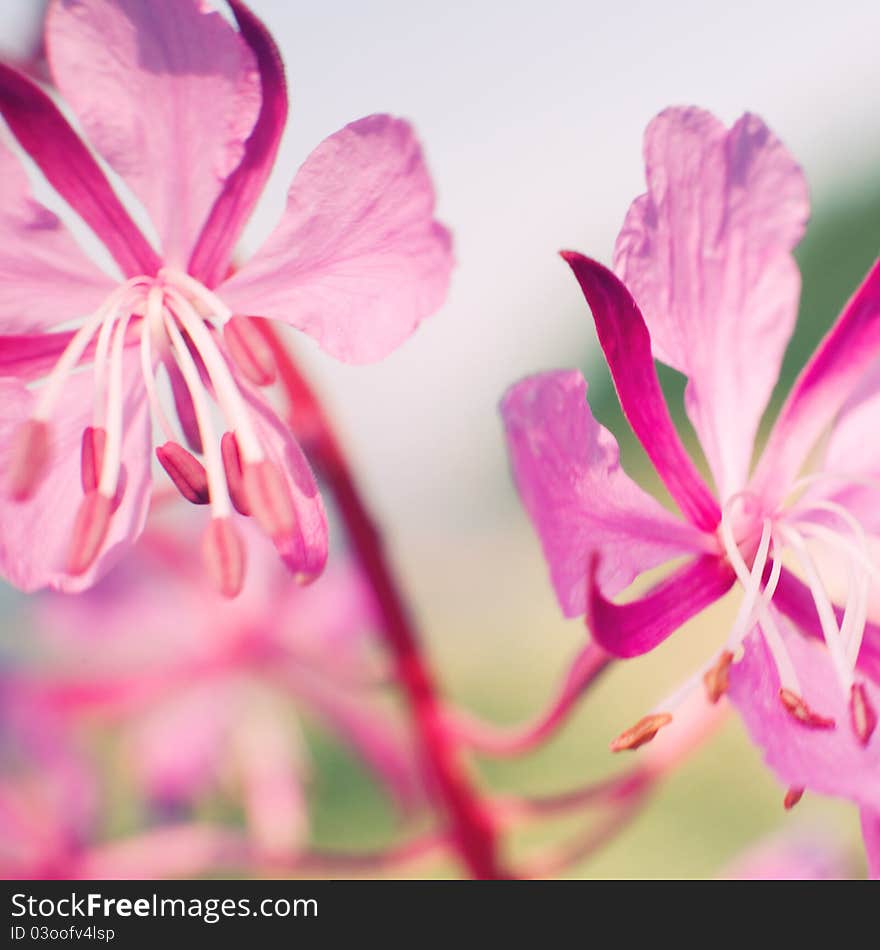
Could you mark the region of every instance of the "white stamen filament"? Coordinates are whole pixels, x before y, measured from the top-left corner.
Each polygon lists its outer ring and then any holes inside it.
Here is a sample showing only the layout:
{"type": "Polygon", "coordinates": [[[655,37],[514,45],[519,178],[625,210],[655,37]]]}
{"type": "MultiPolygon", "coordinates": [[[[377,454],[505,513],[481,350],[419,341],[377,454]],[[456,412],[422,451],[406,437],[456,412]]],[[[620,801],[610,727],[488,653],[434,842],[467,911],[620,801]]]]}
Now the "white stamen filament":
{"type": "Polygon", "coordinates": [[[805,541],[797,531],[788,526],[780,526],[779,531],[781,536],[793,550],[803,570],[815,604],[823,634],[838,679],[847,697],[854,681],[852,665],[847,660],[833,607],[805,541]]]}
{"type": "Polygon", "coordinates": [[[140,354],[142,375],[153,415],[158,421],[167,441],[178,441],[178,437],[161,405],[156,388],[152,356],[152,338],[157,329],[163,330],[163,296],[161,288],[155,285],[150,288],[147,301],[145,322],[142,328],[140,344],[140,354]]]}
{"type": "Polygon", "coordinates": [[[781,687],[790,691],[798,696],[802,696],[802,691],[798,677],[779,630],[769,611],[767,611],[765,617],[762,621],[761,627],[765,642],[771,654],[779,676],[781,687]]]}
{"type": "Polygon", "coordinates": [[[848,565],[848,595],[840,630],[848,662],[853,666],[856,664],[866,628],[870,593],[870,579],[880,580],[880,572],[870,560],[868,554],[835,532],[821,525],[800,522],[799,527],[802,534],[815,537],[823,542],[849,556],[848,565]],[[858,562],[862,570],[856,570],[854,562],[858,562]]]}
{"type": "Polygon", "coordinates": [[[107,406],[106,440],[98,490],[105,497],[112,498],[116,493],[121,466],[122,448],[124,429],[123,362],[125,337],[131,312],[126,311],[117,323],[113,337],[110,364],[107,406]]]}
{"type": "Polygon", "coordinates": [[[168,298],[169,307],[189,335],[203,360],[223,412],[237,439],[243,461],[250,463],[260,462],[264,456],[262,446],[251,421],[247,406],[229,369],[202,317],[198,315],[186,299],[175,289],[168,287],[165,291],[168,298]]]}
{"type": "MultiPolygon", "coordinates": [[[[776,666],[781,686],[800,695],[800,685],[792,662],[785,647],[783,639],[770,609],[770,602],[777,585],[781,572],[781,560],[774,556],[772,560],[771,574],[763,596],[755,603],[755,608],[764,638],[776,666]]],[[[750,572],[740,552],[734,536],[728,515],[733,505],[745,496],[741,493],[731,497],[725,505],[720,528],[723,544],[729,560],[741,584],[747,589],[750,581],[750,572]]],[[[769,519],[765,519],[761,542],[763,542],[769,519]]],[[[748,625],[739,637],[740,642],[749,629],[748,625]]],[[[734,635],[737,631],[733,629],[729,639],[733,645],[734,635]]],[[[772,531],[770,540],[774,540],[772,531]]]]}
{"type": "Polygon", "coordinates": [[[212,515],[216,518],[230,517],[232,510],[231,503],[229,498],[221,454],[204,388],[202,384],[196,364],[171,313],[166,311],[165,318],[165,327],[177,356],[178,364],[191,397],[202,444],[209,490],[212,515]]]}
{"type": "Polygon", "coordinates": [[[158,277],[186,292],[189,296],[198,300],[212,313],[223,322],[232,317],[232,312],[219,297],[198,281],[187,274],[172,268],[161,268],[158,277]]]}
{"type": "Polygon", "coordinates": [[[88,346],[98,327],[106,320],[114,320],[126,293],[138,282],[134,279],[114,290],[94,313],[90,315],[72,337],[53,368],[39,394],[32,418],[47,422],[70,374],[76,366],[88,346]]]}
{"type": "MultiPolygon", "coordinates": [[[[772,532],[772,525],[769,519],[765,518],[761,537],[751,570],[743,581],[739,571],[736,572],[743,585],[744,592],[735,621],[728,638],[727,649],[736,649],[753,625],[763,573],[767,562],[772,532]]],[[[746,563],[740,558],[743,569],[746,563]]]]}
{"type": "Polygon", "coordinates": [[[110,345],[114,326],[121,311],[121,304],[103,323],[98,334],[95,351],[93,371],[94,375],[94,388],[92,421],[95,427],[103,427],[105,423],[106,401],[106,376],[110,345]]]}

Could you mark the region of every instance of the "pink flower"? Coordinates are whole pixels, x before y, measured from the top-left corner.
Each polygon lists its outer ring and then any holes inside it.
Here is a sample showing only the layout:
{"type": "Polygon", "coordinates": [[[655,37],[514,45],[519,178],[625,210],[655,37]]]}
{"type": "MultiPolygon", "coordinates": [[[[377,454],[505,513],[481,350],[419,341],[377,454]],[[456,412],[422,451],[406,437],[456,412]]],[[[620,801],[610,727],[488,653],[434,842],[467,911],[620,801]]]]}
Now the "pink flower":
{"type": "Polygon", "coordinates": [[[233,510],[252,513],[292,571],[307,578],[320,573],[327,556],[327,528],[321,500],[308,462],[259,389],[273,379],[274,365],[254,314],[296,326],[340,360],[358,362],[380,359],[402,342],[444,300],[451,267],[450,234],[433,219],[434,193],[418,144],[408,123],[381,114],[358,120],[329,137],[308,157],[293,181],[280,222],[253,258],[231,273],[232,252],[273,164],[288,109],[283,67],[271,37],[240,0],[229,2],[239,30],[195,0],[54,0],[46,18],[45,42],[54,83],[94,148],[138,200],[159,237],[159,252],[139,230],[89,149],[46,93],[14,68],[0,64],[0,110],[12,133],[58,193],[102,241],[119,272],[110,277],[85,256],[61,221],[31,197],[25,171],[11,150],[0,142],[0,334],[0,459],[9,490],[0,501],[0,571],[20,589],[82,590],[106,572],[142,531],[150,496],[151,423],[159,424],[167,441],[157,449],[159,461],[186,499],[211,506],[202,552],[218,586],[230,596],[242,586],[245,554],[232,521],[233,510]],[[162,386],[173,393],[176,420],[163,410],[162,386]]]}
{"type": "Polygon", "coordinates": [[[73,741],[65,719],[0,681],[0,876],[4,879],[37,878],[67,878],[75,866],[81,848],[91,836],[97,822],[97,790],[95,778],[73,741]]]}
{"type": "MultiPolygon", "coordinates": [[[[870,545],[877,528],[879,458],[875,449],[873,391],[862,381],[880,352],[880,264],[872,269],[795,383],[757,462],[752,466],[755,436],[778,373],[797,310],[800,277],[791,254],[809,216],[806,188],[800,168],[760,119],[747,113],[728,130],[710,114],[694,109],[669,109],[653,120],[644,136],[648,191],[633,202],[614,250],[615,273],[577,253],[564,253],[589,303],[624,413],[680,511],[674,516],[623,472],[613,436],[593,419],[586,400],[586,383],[577,371],[551,372],[528,379],[509,390],[502,407],[518,489],[539,533],[560,604],[567,616],[586,614],[592,634],[603,647],[622,658],[645,653],[738,583],[745,595],[727,639],[679,695],[703,681],[713,702],[730,687],[757,741],[767,747],[771,763],[801,761],[797,781],[877,807],[880,732],[875,733],[880,630],[867,621],[869,596],[879,568],[870,545]],[[657,378],[655,356],[688,377],[685,406],[715,482],[711,490],[674,429],[657,378]],[[646,594],[621,605],[610,600],[645,571],[675,560],[676,566],[646,594]],[[815,472],[799,477],[819,439],[837,418],[837,428],[815,472]],[[836,605],[829,565],[842,569],[844,606],[836,605]],[[823,645],[818,649],[793,632],[788,622],[823,645]],[[745,660],[729,667],[745,641],[745,660]]],[[[679,697],[673,697],[622,737],[616,748],[638,746],[669,720],[679,697]]]]}
{"type": "Polygon", "coordinates": [[[799,832],[776,835],[761,841],[749,848],[727,867],[723,876],[727,879],[750,880],[843,880],[852,876],[846,854],[840,843],[829,836],[812,831],[800,830],[799,832]]]}
{"type": "Polygon", "coordinates": [[[162,813],[192,812],[201,803],[217,798],[240,808],[254,849],[269,859],[293,858],[306,843],[309,829],[306,795],[311,776],[310,758],[296,714],[301,709],[349,745],[386,784],[398,803],[408,809],[420,799],[422,788],[415,752],[404,729],[383,706],[369,635],[374,627],[372,595],[355,571],[331,569],[319,584],[304,588],[290,584],[262,538],[250,538],[255,561],[241,595],[231,604],[192,575],[191,551],[172,535],[147,530],[136,554],[76,600],[52,594],[32,604],[46,658],[30,668],[20,665],[9,676],[19,695],[29,695],[64,722],[102,725],[104,738],[114,737],[128,774],[133,775],[148,804],[162,813]]]}

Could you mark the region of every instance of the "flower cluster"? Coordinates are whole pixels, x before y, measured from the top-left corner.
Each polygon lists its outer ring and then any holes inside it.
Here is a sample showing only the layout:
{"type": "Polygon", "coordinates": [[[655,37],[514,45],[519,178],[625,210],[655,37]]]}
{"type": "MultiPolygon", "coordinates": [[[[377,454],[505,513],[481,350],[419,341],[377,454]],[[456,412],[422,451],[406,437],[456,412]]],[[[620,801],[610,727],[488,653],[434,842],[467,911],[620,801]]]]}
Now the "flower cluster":
{"type": "MultiPolygon", "coordinates": [[[[673,503],[654,498],[622,469],[616,438],[591,414],[584,377],[575,369],[542,373],[511,386],[501,406],[516,485],[542,544],[561,611],[585,622],[589,635],[546,710],[520,727],[499,729],[451,706],[438,687],[407,604],[328,415],[288,350],[283,327],[304,332],[331,356],[351,364],[381,360],[445,300],[453,264],[450,233],[435,218],[435,191],[419,144],[408,122],[381,113],[354,121],[319,144],[295,174],[277,225],[250,258],[237,245],[273,168],[289,111],[284,66],[269,31],[241,0],[216,9],[202,0],[51,0],[44,25],[45,69],[0,66],[0,574],[24,593],[53,588],[27,601],[29,633],[0,665],[0,868],[6,876],[83,877],[289,873],[390,873],[426,856],[451,855],[470,877],[553,876],[591,855],[639,812],[653,790],[735,708],[794,806],[806,790],[854,801],[860,811],[870,874],[880,877],[880,615],[877,611],[880,459],[873,434],[880,409],[880,262],[870,270],[798,377],[764,440],[761,430],[797,315],[801,278],[792,253],[806,229],[809,205],[803,171],[762,119],[747,113],[730,127],[698,108],[668,108],[650,123],[645,138],[646,190],[628,210],[609,268],[574,251],[562,254],[586,298],[623,412],[673,503]],[[644,748],[625,769],[581,787],[537,798],[497,792],[474,782],[466,755],[519,756],[544,743],[616,661],[646,654],[731,591],[739,598],[734,618],[678,688],[610,742],[614,752],[644,748]],[[354,751],[398,805],[400,839],[374,852],[322,852],[310,833],[311,758],[302,715],[354,751]],[[514,859],[501,847],[508,828],[582,811],[586,828],[552,848],[514,859]],[[103,821],[114,785],[99,762],[111,758],[132,778],[138,817],[118,834],[103,821]],[[658,360],[687,378],[684,407],[695,438],[682,438],[658,379],[658,360]],[[79,219],[66,223],[32,194],[29,165],[79,219]],[[349,547],[332,555],[324,496],[349,547]],[[177,498],[209,510],[198,544],[190,527],[199,520],[177,498]]],[[[789,834],[745,855],[728,873],[738,876],[842,876],[840,849],[789,834]]]]}

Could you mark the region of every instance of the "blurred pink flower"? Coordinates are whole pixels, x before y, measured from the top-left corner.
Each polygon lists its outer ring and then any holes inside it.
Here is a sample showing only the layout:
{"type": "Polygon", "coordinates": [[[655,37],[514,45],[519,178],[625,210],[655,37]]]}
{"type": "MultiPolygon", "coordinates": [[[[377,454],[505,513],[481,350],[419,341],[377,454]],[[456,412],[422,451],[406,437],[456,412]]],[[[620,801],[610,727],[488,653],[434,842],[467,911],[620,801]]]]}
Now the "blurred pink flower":
{"type": "Polygon", "coordinates": [[[38,878],[66,878],[70,876],[82,847],[91,835],[98,821],[96,778],[72,740],[65,718],[54,714],[39,703],[0,682],[0,877],[7,879],[38,878]]]}
{"type": "Polygon", "coordinates": [[[382,114],[360,119],[332,135],[311,153],[293,180],[282,219],[255,256],[231,274],[232,252],[273,165],[288,110],[283,65],[270,35],[240,0],[229,2],[239,30],[198,0],[53,0],[46,17],[45,44],[54,82],[94,149],[115,171],[148,215],[162,246],[158,253],[134,222],[88,147],[48,95],[23,73],[0,63],[0,115],[52,186],[93,230],[117,265],[120,275],[109,277],[85,256],[61,221],[31,197],[27,177],[15,154],[1,143],[0,276],[0,463],[9,483],[1,503],[0,572],[24,591],[49,586],[69,591],[85,589],[118,560],[143,529],[150,493],[151,422],[159,423],[167,441],[157,449],[158,460],[186,499],[211,508],[202,554],[217,585],[229,596],[241,589],[246,555],[232,521],[233,510],[253,515],[293,572],[308,578],[320,573],[327,556],[327,525],[317,486],[302,451],[258,389],[273,379],[274,364],[253,314],[296,326],[342,361],[378,360],[400,344],[445,298],[451,266],[450,234],[433,219],[434,191],[417,142],[408,123],[382,114]],[[171,386],[180,433],[163,409],[159,385],[171,386]],[[219,408],[223,428],[216,430],[213,403],[219,408]]]}
{"type": "Polygon", "coordinates": [[[254,847],[268,859],[293,857],[308,838],[306,791],[310,768],[296,710],[300,707],[335,732],[384,780],[400,805],[410,808],[422,794],[421,779],[409,736],[383,701],[369,635],[373,627],[372,595],[353,570],[333,569],[316,586],[292,586],[260,537],[250,539],[256,561],[241,596],[231,604],[192,575],[190,550],[170,535],[147,531],[137,554],[76,600],[48,594],[35,606],[38,629],[44,630],[45,659],[11,678],[17,690],[71,721],[97,720],[121,730],[123,756],[145,795],[160,812],[188,811],[210,796],[232,796],[241,806],[254,847]]]}
{"type": "Polygon", "coordinates": [[[846,854],[839,842],[830,836],[800,830],[796,832],[777,835],[759,842],[737,857],[726,869],[723,877],[727,879],[750,880],[842,880],[853,876],[846,854]]]}
{"type": "Polygon", "coordinates": [[[707,112],[691,108],[666,110],[650,124],[644,138],[648,191],[632,203],[613,256],[617,274],[577,253],[564,253],[588,301],[624,413],[684,518],[676,517],[632,481],[620,467],[616,440],[590,415],[584,380],[577,371],[550,372],[525,380],[508,391],[502,406],[518,488],[541,538],[559,601],[567,616],[586,613],[591,632],[602,647],[623,658],[647,652],[739,582],[745,595],[725,643],[678,694],[621,736],[614,748],[633,748],[654,736],[682,696],[703,680],[713,702],[737,679],[736,699],[759,744],[775,744],[770,763],[803,755],[800,781],[877,808],[880,733],[876,733],[880,629],[867,621],[869,595],[879,567],[868,544],[877,527],[877,486],[880,464],[874,445],[873,390],[857,389],[880,352],[880,265],[875,265],[799,376],[752,471],[754,440],[795,321],[800,283],[792,253],[808,217],[807,191],[800,168],[761,120],[747,113],[728,129],[707,112]],[[675,430],[658,382],[655,356],[688,377],[685,406],[715,481],[710,490],[675,430]],[[639,598],[618,606],[609,599],[647,570],[683,557],[667,577],[639,598]],[[815,474],[798,478],[819,438],[838,418],[834,435],[815,474]],[[844,568],[845,608],[834,605],[829,564],[844,568]],[[793,636],[784,617],[824,645],[817,649],[793,636]],[[745,640],[746,658],[738,668],[729,666],[745,640]]]}

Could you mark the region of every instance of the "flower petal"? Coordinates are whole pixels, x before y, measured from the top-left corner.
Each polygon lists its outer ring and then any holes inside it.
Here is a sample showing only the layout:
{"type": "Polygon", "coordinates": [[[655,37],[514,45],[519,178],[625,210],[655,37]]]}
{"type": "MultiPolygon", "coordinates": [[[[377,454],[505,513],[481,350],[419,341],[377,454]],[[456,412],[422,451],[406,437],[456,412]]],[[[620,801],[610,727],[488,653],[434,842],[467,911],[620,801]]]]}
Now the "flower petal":
{"type": "MultiPolygon", "coordinates": [[[[37,379],[46,374],[55,364],[73,337],[76,331],[59,331],[9,335],[0,334],[0,377],[12,376],[24,381],[37,379]]],[[[95,337],[85,349],[79,361],[81,363],[92,361],[97,341],[95,337]]],[[[126,345],[137,340],[140,330],[139,326],[133,324],[128,327],[126,334],[126,345]]]]}
{"type": "MultiPolygon", "coordinates": [[[[32,199],[26,174],[14,154],[0,142],[0,179],[3,183],[3,199],[0,205],[0,332],[22,334],[43,330],[75,317],[91,314],[113,288],[114,282],[97,268],[81,250],[57,216],[32,199]]],[[[5,374],[8,350],[5,344],[0,352],[0,374],[5,374]]]]}
{"type": "Polygon", "coordinates": [[[613,436],[592,417],[586,397],[587,385],[579,371],[556,371],[528,378],[509,389],[501,404],[513,469],[522,500],[538,532],[560,605],[567,616],[583,614],[587,605],[587,577],[591,552],[599,551],[598,577],[603,589],[612,594],[624,589],[640,572],[681,555],[706,550],[706,538],[692,526],[674,517],[627,476],[620,466],[618,448],[613,436]]]}
{"type": "MultiPolygon", "coordinates": [[[[833,729],[810,729],[797,722],[787,711],[779,699],[780,682],[776,667],[762,635],[756,630],[745,641],[743,659],[730,668],[728,696],[742,716],[751,738],[763,751],[765,759],[785,786],[810,789],[819,793],[851,799],[862,807],[880,808],[880,734],[875,734],[867,746],[862,746],[850,727],[847,699],[835,676],[832,663],[823,644],[799,636],[783,618],[779,618],[781,633],[797,674],[806,702],[821,715],[833,718],[838,725],[833,729]]],[[[880,705],[880,687],[868,682],[866,687],[875,707],[880,705]]]]}
{"type": "Polygon", "coordinates": [[[869,878],[873,880],[880,880],[880,809],[866,809],[861,810],[861,826],[867,857],[869,878]]]}
{"type": "Polygon", "coordinates": [[[239,380],[242,390],[246,392],[257,432],[270,460],[279,467],[287,481],[296,517],[295,533],[282,543],[275,542],[279,553],[290,571],[310,581],[321,573],[326,563],[328,554],[328,529],[324,507],[315,479],[308,462],[295,438],[261,394],[253,388],[239,380]]]}
{"type": "Polygon", "coordinates": [[[46,373],[55,363],[74,335],[74,330],[54,333],[31,333],[19,335],[0,335],[0,377],[15,377],[23,381],[27,381],[38,378],[46,373]]]}
{"type": "MultiPolygon", "coordinates": [[[[31,499],[22,503],[10,500],[4,486],[0,498],[0,574],[22,590],[31,591],[47,586],[66,591],[79,591],[88,587],[109,570],[143,529],[150,497],[150,416],[136,352],[126,354],[124,420],[125,428],[122,455],[127,480],[121,503],[111,518],[109,530],[96,561],[83,576],[71,577],[64,569],[77,510],[83,496],[80,479],[80,451],[83,429],[91,423],[93,375],[88,371],[72,376],[67,385],[64,396],[50,423],[53,436],[50,468],[31,499]]],[[[7,472],[11,438],[20,423],[28,418],[35,397],[16,380],[4,379],[0,381],[0,472],[7,472]]]]}
{"type": "Polygon", "coordinates": [[[597,584],[591,584],[588,594],[587,625],[597,643],[614,655],[627,658],[643,654],[653,649],[691,618],[726,594],[735,581],[735,574],[727,562],[717,556],[707,555],[685,564],[637,600],[618,605],[603,597],[597,584]]]}
{"type": "Polygon", "coordinates": [[[876,420],[880,411],[880,366],[875,365],[867,373],[835,419],[825,451],[821,470],[832,477],[811,487],[804,498],[807,503],[815,497],[822,497],[842,505],[855,516],[868,534],[880,535],[880,506],[878,502],[878,487],[880,483],[880,446],[876,437],[876,420]]]}
{"type": "Polygon", "coordinates": [[[408,123],[385,115],[374,115],[350,124],[318,145],[299,170],[289,191],[284,218],[255,256],[218,291],[233,311],[278,319],[311,334],[328,353],[346,362],[359,363],[381,359],[405,340],[422,319],[437,309],[445,299],[452,265],[451,239],[447,230],[433,219],[434,190],[417,141],[408,123]]]}
{"type": "Polygon", "coordinates": [[[54,80],[98,151],[129,185],[145,207],[159,233],[165,263],[185,268],[196,238],[226,178],[240,163],[244,144],[254,125],[260,104],[259,80],[253,55],[241,37],[223,17],[195,0],[67,0],[51,4],[46,23],[47,52],[54,80]]]}
{"type": "Polygon", "coordinates": [[[788,492],[791,484],[819,437],[855,390],[880,353],[880,260],[874,265],[798,377],[775,423],[752,479],[752,488],[771,506],[780,502],[788,492]]]}
{"type": "Polygon", "coordinates": [[[262,98],[260,111],[252,131],[245,144],[241,163],[227,179],[211,210],[191,257],[188,272],[211,288],[226,276],[234,246],[260,194],[272,168],[287,118],[288,102],[284,67],[275,43],[265,26],[238,0],[228,0],[243,37],[255,56],[260,75],[262,98]]]}
{"type": "MultiPolygon", "coordinates": [[[[37,164],[50,183],[101,239],[126,276],[155,273],[159,265],[159,258],[133,222],[90,152],[49,97],[35,84],[22,74],[0,63],[0,112],[21,146],[37,164]]],[[[43,226],[52,227],[48,217],[43,226]]]]}
{"type": "MultiPolygon", "coordinates": [[[[151,704],[144,715],[133,724],[126,741],[131,771],[141,782],[148,797],[164,804],[195,804],[198,797],[205,794],[218,779],[223,769],[222,757],[228,746],[228,736],[232,723],[241,712],[235,701],[235,692],[229,688],[230,681],[219,677],[205,677],[202,681],[151,704]]],[[[117,630],[117,634],[124,636],[125,630],[117,630]]]]}
{"type": "Polygon", "coordinates": [[[648,191],[632,204],[615,247],[614,266],[644,312],[656,356],[689,377],[685,405],[708,459],[722,498],[746,485],[757,426],[779,374],[784,351],[795,322],[801,278],[790,252],[802,236],[810,210],[804,174],[785,148],[757,116],[745,114],[728,130],[712,115],[699,109],[664,110],[647,128],[644,145],[648,191]]]}
{"type": "Polygon", "coordinates": [[[612,272],[597,262],[574,252],[563,252],[562,256],[573,270],[591,309],[599,338],[625,415],[656,469],[685,516],[704,531],[713,531],[720,520],[719,506],[685,450],[672,421],[659,384],[651,350],[651,339],[638,307],[627,289],[612,272]]]}

